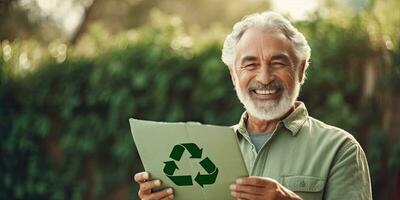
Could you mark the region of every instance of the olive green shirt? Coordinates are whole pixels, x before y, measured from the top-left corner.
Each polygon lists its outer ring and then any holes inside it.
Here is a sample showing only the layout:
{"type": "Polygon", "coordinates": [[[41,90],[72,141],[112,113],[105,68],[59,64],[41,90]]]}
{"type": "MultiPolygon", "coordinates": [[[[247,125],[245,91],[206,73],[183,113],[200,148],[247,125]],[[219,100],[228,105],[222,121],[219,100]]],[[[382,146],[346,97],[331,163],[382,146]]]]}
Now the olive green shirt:
{"type": "Polygon", "coordinates": [[[296,108],[289,116],[279,122],[270,139],[263,145],[258,153],[257,152],[249,137],[246,127],[247,113],[243,114],[239,124],[233,126],[237,133],[240,146],[248,171],[251,176],[257,176],[268,177],[274,179],[284,186],[297,194],[306,200],[326,199],[331,200],[335,199],[340,200],[367,200],[372,199],[370,178],[367,160],[364,152],[359,144],[352,135],[341,129],[326,124],[316,119],[309,116],[305,105],[301,102],[296,102],[296,108]]]}

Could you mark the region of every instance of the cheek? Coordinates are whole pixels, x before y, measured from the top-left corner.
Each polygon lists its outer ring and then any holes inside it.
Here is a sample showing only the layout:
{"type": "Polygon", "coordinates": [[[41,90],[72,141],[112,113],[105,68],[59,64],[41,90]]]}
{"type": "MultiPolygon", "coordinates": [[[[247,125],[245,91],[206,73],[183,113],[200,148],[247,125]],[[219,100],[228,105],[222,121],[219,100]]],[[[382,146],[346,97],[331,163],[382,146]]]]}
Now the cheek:
{"type": "Polygon", "coordinates": [[[253,75],[251,73],[247,72],[239,72],[241,71],[237,72],[237,75],[239,86],[242,90],[247,90],[248,87],[250,82],[251,82],[253,75]]]}
{"type": "Polygon", "coordinates": [[[282,71],[284,72],[279,73],[278,77],[283,84],[286,89],[291,90],[294,88],[294,84],[296,83],[296,74],[294,72],[288,71],[282,71]]]}

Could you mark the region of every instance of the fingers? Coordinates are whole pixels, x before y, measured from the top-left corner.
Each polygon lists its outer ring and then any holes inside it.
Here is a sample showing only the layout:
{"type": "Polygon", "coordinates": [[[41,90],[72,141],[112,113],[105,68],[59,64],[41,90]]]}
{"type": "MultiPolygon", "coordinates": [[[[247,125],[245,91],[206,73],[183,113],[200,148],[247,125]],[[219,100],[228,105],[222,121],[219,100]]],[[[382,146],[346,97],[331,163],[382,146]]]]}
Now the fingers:
{"type": "Polygon", "coordinates": [[[248,193],[240,192],[231,191],[231,195],[235,198],[240,199],[247,200],[262,199],[259,197],[261,197],[260,195],[252,194],[248,193]]]}
{"type": "Polygon", "coordinates": [[[173,189],[171,188],[167,188],[169,189],[165,189],[161,191],[155,192],[145,196],[145,197],[141,198],[144,200],[154,200],[158,199],[169,200],[174,198],[173,191],[173,189]]]}
{"type": "Polygon", "coordinates": [[[165,200],[169,200],[174,198],[173,192],[173,188],[169,188],[156,192],[152,192],[152,189],[161,186],[162,182],[159,180],[149,180],[151,175],[147,172],[141,172],[136,174],[135,173],[134,179],[138,184],[139,182],[140,189],[139,187],[138,195],[140,199],[147,200],[158,200],[160,199],[165,200]]]}
{"type": "Polygon", "coordinates": [[[140,191],[147,191],[153,189],[153,188],[161,186],[161,181],[159,180],[150,180],[152,181],[147,181],[143,183],[140,184],[140,191]]]}
{"type": "Polygon", "coordinates": [[[161,199],[162,200],[170,200],[174,198],[174,195],[172,194],[168,196],[161,199]]]}
{"type": "Polygon", "coordinates": [[[276,186],[276,181],[273,179],[268,178],[264,177],[260,177],[252,176],[250,177],[240,178],[236,180],[236,184],[243,185],[255,186],[262,187],[268,187],[268,186],[272,187],[276,186]]]}
{"type": "Polygon", "coordinates": [[[174,198],[174,195],[170,195],[170,196],[160,199],[162,200],[170,200],[174,198]]]}
{"type": "Polygon", "coordinates": [[[250,186],[246,185],[245,185],[234,184],[230,185],[230,190],[234,192],[240,192],[249,193],[257,195],[262,195],[265,189],[265,187],[250,186]]]}
{"type": "Polygon", "coordinates": [[[252,176],[253,177],[238,178],[234,184],[230,185],[231,194],[234,198],[239,199],[247,200],[264,199],[269,199],[264,197],[270,197],[269,194],[275,190],[277,186],[277,182],[274,180],[269,178],[252,176]]]}
{"type": "Polygon", "coordinates": [[[148,180],[149,180],[150,176],[148,172],[140,172],[136,174],[135,173],[134,179],[138,184],[139,182],[139,184],[144,182],[148,180]]]}
{"type": "Polygon", "coordinates": [[[234,184],[230,185],[231,195],[235,198],[239,200],[241,199],[248,200],[271,199],[280,199],[284,198],[295,199],[302,199],[288,189],[282,186],[275,180],[270,178],[252,176],[254,177],[238,178],[234,184]]]}
{"type": "Polygon", "coordinates": [[[160,180],[151,180],[153,181],[148,181],[140,184],[140,188],[138,194],[140,198],[144,200],[148,200],[165,199],[165,200],[172,199],[174,198],[173,191],[173,189],[172,188],[168,188],[157,192],[152,192],[151,190],[162,185],[160,180]]]}
{"type": "Polygon", "coordinates": [[[259,199],[263,193],[265,188],[266,187],[251,186],[247,185],[234,184],[230,185],[231,195],[236,198],[240,200],[243,199],[243,200],[252,199],[259,199]]]}

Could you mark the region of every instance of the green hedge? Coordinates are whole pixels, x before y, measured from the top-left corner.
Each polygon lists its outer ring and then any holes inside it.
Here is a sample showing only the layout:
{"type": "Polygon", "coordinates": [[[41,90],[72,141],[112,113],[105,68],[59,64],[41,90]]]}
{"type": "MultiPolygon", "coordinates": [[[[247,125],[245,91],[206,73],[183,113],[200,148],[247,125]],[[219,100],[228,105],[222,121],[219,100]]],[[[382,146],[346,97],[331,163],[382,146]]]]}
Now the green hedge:
{"type": "MultiPolygon", "coordinates": [[[[104,199],[120,194],[123,198],[136,199],[137,186],[132,179],[134,173],[143,170],[129,130],[128,118],[133,117],[152,120],[173,121],[195,121],[224,125],[233,125],[238,121],[243,109],[236,97],[227,69],[220,60],[221,40],[199,43],[195,43],[193,48],[188,47],[176,48],[170,43],[177,36],[176,27],[165,24],[156,28],[144,29],[138,33],[137,40],[119,47],[112,47],[93,57],[69,57],[61,64],[50,59],[35,70],[23,76],[12,76],[10,72],[11,65],[0,59],[0,132],[0,153],[2,161],[0,167],[0,199],[104,199]]],[[[319,20],[310,22],[297,24],[305,32],[313,50],[311,64],[308,73],[308,79],[302,89],[300,99],[305,102],[312,115],[326,122],[348,130],[360,139],[369,159],[374,189],[375,197],[382,197],[384,190],[381,177],[388,161],[382,160],[382,155],[391,149],[382,148],[386,141],[380,119],[382,112],[375,98],[361,99],[361,82],[348,77],[352,58],[362,59],[372,52],[366,35],[361,31],[357,32],[352,28],[345,28],[319,20]]],[[[398,169],[399,151],[395,150],[391,158],[394,169],[398,169]]]]}

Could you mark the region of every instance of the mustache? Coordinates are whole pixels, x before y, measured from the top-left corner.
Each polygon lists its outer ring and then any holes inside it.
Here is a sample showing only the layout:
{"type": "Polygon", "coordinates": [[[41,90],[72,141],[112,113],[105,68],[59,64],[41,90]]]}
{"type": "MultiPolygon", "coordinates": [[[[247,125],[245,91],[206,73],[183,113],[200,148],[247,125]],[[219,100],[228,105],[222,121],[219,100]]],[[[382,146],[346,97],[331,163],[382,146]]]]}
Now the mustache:
{"type": "Polygon", "coordinates": [[[284,88],[282,83],[279,82],[274,80],[267,84],[263,84],[259,82],[251,83],[248,88],[249,91],[256,90],[264,89],[267,90],[272,90],[277,89],[279,91],[283,89],[284,88]]]}

